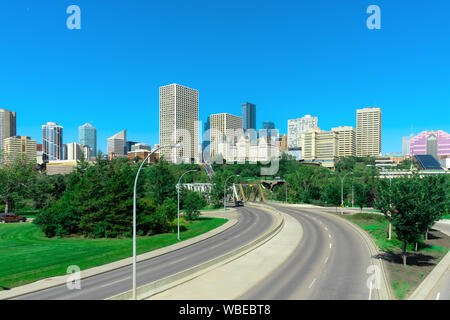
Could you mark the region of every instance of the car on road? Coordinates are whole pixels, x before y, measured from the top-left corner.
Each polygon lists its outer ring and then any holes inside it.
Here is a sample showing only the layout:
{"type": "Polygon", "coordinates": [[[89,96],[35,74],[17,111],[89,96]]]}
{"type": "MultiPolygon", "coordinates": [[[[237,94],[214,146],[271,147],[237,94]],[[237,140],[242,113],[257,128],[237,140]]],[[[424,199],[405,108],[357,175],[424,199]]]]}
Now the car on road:
{"type": "Polygon", "coordinates": [[[1,215],[0,218],[0,223],[9,223],[26,222],[27,220],[27,218],[23,216],[19,216],[15,214],[7,214],[5,215],[1,215]]]}
{"type": "Polygon", "coordinates": [[[235,201],[235,206],[238,207],[242,206],[243,207],[244,206],[244,202],[242,201],[235,201]]]}

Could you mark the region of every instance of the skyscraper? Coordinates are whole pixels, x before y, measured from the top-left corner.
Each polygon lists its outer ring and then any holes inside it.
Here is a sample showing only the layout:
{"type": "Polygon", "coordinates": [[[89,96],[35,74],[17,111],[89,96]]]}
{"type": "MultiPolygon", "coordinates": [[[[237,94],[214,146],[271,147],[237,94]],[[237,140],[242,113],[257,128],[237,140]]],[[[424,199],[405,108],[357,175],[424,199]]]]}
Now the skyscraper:
{"type": "Polygon", "coordinates": [[[5,158],[7,163],[13,162],[19,154],[23,154],[30,162],[36,162],[36,141],[31,139],[30,137],[22,136],[15,136],[13,137],[9,137],[4,140],[4,144],[5,158]]]}
{"type": "Polygon", "coordinates": [[[94,159],[97,155],[97,129],[90,124],[86,123],[78,128],[78,137],[79,143],[90,148],[90,157],[94,159]]]}
{"type": "Polygon", "coordinates": [[[256,105],[248,102],[246,102],[242,104],[242,115],[243,127],[244,131],[247,131],[248,129],[252,129],[256,130],[256,105]]]}
{"type": "Polygon", "coordinates": [[[322,166],[333,168],[338,155],[338,140],[336,132],[321,131],[318,127],[312,130],[302,133],[302,155],[304,160],[309,161],[316,162],[320,162],[322,166]]]}
{"type": "Polygon", "coordinates": [[[63,160],[63,127],[54,122],[47,122],[47,125],[42,125],[42,129],[43,137],[42,135],[43,143],[43,161],[47,162],[51,160],[63,160]]]}
{"type": "Polygon", "coordinates": [[[220,114],[214,114],[210,116],[210,156],[213,157],[220,154],[225,158],[229,150],[228,146],[233,147],[235,146],[242,131],[240,133],[235,130],[242,129],[242,119],[241,117],[225,113],[220,114]]]}
{"type": "Polygon", "coordinates": [[[8,110],[2,109],[0,109],[0,151],[3,150],[4,146],[4,139],[11,137],[16,136],[16,112],[12,112],[8,110]]]}
{"type": "Polygon", "coordinates": [[[124,130],[107,139],[107,148],[108,158],[110,159],[118,157],[122,157],[126,156],[126,130],[124,130]]]}
{"type": "Polygon", "coordinates": [[[318,127],[318,118],[310,115],[305,115],[304,117],[296,119],[292,119],[288,120],[288,150],[300,150],[302,146],[302,133],[312,130],[318,127]]]}
{"type": "Polygon", "coordinates": [[[176,84],[170,84],[159,88],[160,99],[159,104],[159,145],[164,146],[177,143],[181,144],[182,148],[165,148],[160,150],[160,156],[162,156],[168,161],[174,163],[181,162],[199,162],[198,126],[199,104],[199,93],[197,90],[176,84]]]}
{"type": "Polygon", "coordinates": [[[381,109],[377,107],[373,107],[369,108],[359,109],[357,111],[356,146],[357,145],[357,157],[372,156],[376,156],[380,155],[381,151],[381,132],[382,116],[381,109]]]}
{"type": "Polygon", "coordinates": [[[67,146],[67,160],[77,160],[81,159],[81,156],[84,151],[83,150],[83,145],[80,143],[69,143],[67,146]]]}
{"type": "Polygon", "coordinates": [[[337,134],[338,142],[338,156],[343,157],[356,156],[356,131],[354,127],[348,126],[341,126],[336,128],[332,128],[332,132],[334,132],[337,134]]]}

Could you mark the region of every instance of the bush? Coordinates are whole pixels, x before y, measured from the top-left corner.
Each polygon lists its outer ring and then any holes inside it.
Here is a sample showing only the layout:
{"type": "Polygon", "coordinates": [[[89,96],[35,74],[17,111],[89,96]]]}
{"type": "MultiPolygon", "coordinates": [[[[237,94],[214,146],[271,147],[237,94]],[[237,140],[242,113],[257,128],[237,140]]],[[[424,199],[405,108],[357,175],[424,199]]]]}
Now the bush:
{"type": "Polygon", "coordinates": [[[193,192],[191,191],[187,193],[184,203],[184,216],[185,216],[187,220],[191,220],[198,219],[200,213],[200,209],[206,206],[207,202],[206,201],[198,192],[193,192]]]}

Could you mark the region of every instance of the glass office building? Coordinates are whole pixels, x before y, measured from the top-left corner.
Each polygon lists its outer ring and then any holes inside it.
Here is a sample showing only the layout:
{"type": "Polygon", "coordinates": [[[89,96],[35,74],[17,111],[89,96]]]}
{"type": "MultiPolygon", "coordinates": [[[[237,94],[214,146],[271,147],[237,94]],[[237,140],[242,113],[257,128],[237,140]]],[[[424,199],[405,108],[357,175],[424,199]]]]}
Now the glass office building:
{"type": "Polygon", "coordinates": [[[53,122],[47,122],[47,125],[42,125],[43,141],[43,161],[47,162],[51,160],[63,160],[63,127],[53,122]]]}
{"type": "Polygon", "coordinates": [[[256,105],[248,102],[246,102],[242,104],[242,112],[243,126],[243,130],[245,131],[249,129],[255,129],[256,131],[256,105]]]}
{"type": "Polygon", "coordinates": [[[86,123],[78,128],[79,143],[90,148],[90,158],[95,158],[97,155],[97,129],[90,124],[86,123]]]}

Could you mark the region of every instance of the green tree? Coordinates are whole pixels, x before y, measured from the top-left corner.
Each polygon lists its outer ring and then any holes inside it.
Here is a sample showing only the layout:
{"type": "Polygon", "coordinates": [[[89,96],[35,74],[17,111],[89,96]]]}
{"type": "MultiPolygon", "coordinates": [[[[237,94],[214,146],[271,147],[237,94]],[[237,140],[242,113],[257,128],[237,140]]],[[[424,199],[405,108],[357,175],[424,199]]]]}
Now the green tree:
{"type": "Polygon", "coordinates": [[[200,209],[206,206],[206,201],[203,196],[199,193],[198,192],[188,191],[184,201],[183,211],[184,209],[184,216],[185,216],[187,220],[193,220],[198,218],[200,213],[200,209]]]}

